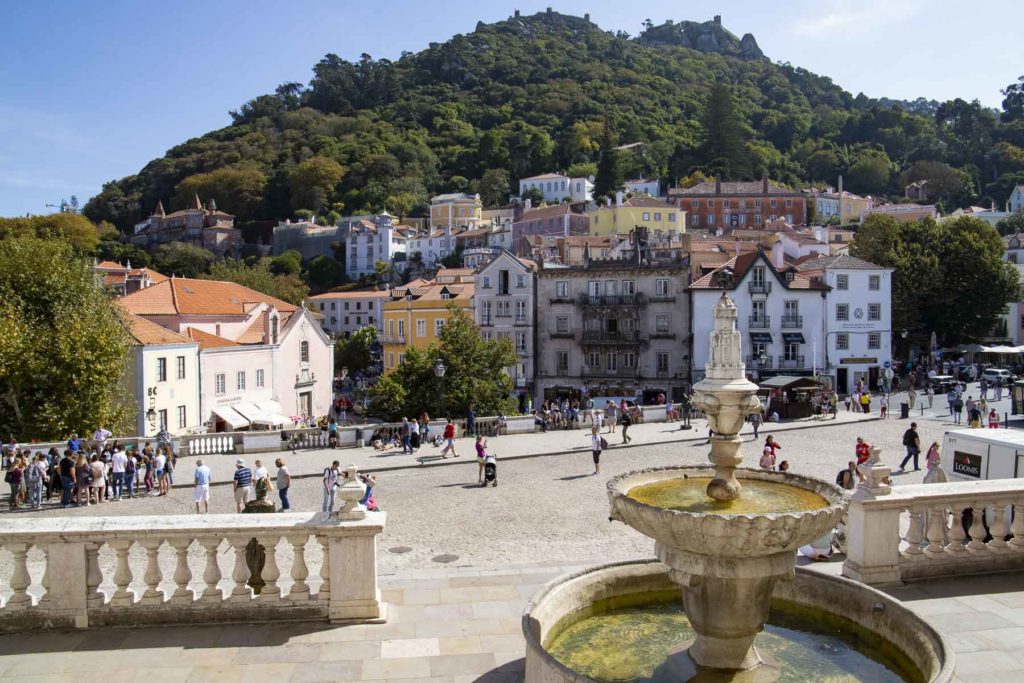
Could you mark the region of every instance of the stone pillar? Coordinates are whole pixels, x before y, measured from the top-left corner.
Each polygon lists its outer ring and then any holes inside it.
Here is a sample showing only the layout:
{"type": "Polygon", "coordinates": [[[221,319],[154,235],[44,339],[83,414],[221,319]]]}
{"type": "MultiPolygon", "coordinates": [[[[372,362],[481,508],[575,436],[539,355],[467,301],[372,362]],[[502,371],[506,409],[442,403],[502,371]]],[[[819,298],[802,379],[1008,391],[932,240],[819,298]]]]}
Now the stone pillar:
{"type": "Polygon", "coordinates": [[[347,529],[345,535],[328,534],[330,540],[329,545],[330,597],[328,616],[331,622],[351,620],[384,620],[386,613],[377,582],[377,529],[368,530],[363,534],[355,535],[356,529],[347,529]]]}
{"type": "Polygon", "coordinates": [[[47,612],[69,620],[75,628],[88,628],[87,591],[87,581],[88,569],[85,543],[75,542],[50,543],[47,550],[47,566],[49,587],[48,591],[47,612]]]}
{"type": "Polygon", "coordinates": [[[900,509],[871,503],[892,493],[887,480],[892,469],[881,463],[879,449],[875,446],[868,461],[857,467],[864,478],[851,497],[851,503],[847,512],[847,556],[842,569],[842,575],[869,585],[880,585],[900,582],[900,509]]]}

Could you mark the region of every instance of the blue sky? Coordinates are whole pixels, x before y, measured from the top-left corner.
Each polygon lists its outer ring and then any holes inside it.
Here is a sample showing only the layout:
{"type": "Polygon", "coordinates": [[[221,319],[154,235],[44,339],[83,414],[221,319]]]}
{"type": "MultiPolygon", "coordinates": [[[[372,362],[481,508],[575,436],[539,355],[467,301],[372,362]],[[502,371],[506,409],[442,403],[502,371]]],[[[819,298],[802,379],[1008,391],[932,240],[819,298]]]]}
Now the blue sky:
{"type": "Polygon", "coordinates": [[[706,20],[721,13],[724,25],[738,35],[751,31],[768,57],[826,75],[851,92],[896,98],[977,99],[988,105],[999,106],[999,90],[1024,73],[1024,47],[1018,28],[1024,21],[1024,4],[1018,0],[988,0],[982,4],[953,0],[788,0],[784,3],[755,0],[650,0],[639,5],[618,0],[566,1],[455,2],[450,0],[287,0],[222,0],[158,2],[120,0],[11,2],[0,3],[0,216],[49,212],[46,206],[76,194],[83,203],[106,181],[131,174],[175,144],[230,123],[228,111],[285,81],[308,82],[312,66],[328,51],[352,60],[362,53],[391,58],[472,30],[477,22],[504,19],[516,8],[527,14],[551,6],[558,11],[580,15],[586,12],[603,28],[637,34],[644,19],[706,20]]]}

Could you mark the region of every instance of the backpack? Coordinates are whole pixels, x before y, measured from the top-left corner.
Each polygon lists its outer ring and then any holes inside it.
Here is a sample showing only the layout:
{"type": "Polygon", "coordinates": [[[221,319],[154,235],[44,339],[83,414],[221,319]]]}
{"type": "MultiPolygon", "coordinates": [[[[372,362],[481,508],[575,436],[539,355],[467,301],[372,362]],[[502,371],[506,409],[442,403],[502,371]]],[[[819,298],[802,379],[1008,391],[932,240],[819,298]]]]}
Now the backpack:
{"type": "Polygon", "coordinates": [[[844,485],[844,475],[849,470],[840,470],[836,477],[835,482],[837,485],[842,486],[844,485]]]}
{"type": "Polygon", "coordinates": [[[28,481],[33,482],[38,480],[41,478],[41,474],[39,466],[34,463],[29,465],[26,472],[26,477],[28,481]]]}
{"type": "Polygon", "coordinates": [[[12,473],[10,469],[8,469],[5,474],[4,482],[9,484],[13,482],[13,477],[12,473]]]}
{"type": "Polygon", "coordinates": [[[604,437],[600,437],[600,445],[602,449],[607,449],[608,447],[608,443],[604,437]]]}

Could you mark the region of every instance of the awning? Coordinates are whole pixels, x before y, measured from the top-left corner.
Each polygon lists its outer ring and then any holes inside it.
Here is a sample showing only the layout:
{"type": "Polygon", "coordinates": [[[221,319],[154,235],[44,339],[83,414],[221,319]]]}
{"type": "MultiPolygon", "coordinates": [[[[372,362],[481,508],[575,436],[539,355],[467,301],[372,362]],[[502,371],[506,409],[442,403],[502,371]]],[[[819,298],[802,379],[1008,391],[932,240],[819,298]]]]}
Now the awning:
{"type": "Polygon", "coordinates": [[[755,343],[772,343],[772,335],[767,332],[750,332],[751,341],[755,343]]]}
{"type": "Polygon", "coordinates": [[[241,402],[232,407],[254,425],[273,426],[275,423],[273,418],[262,411],[253,402],[241,402]]]}
{"type": "Polygon", "coordinates": [[[284,415],[282,410],[280,404],[275,401],[260,401],[255,403],[258,409],[266,416],[273,421],[272,425],[286,425],[292,423],[292,419],[284,415]]]}
{"type": "Polygon", "coordinates": [[[233,430],[244,428],[250,426],[250,421],[239,413],[238,413],[232,406],[215,406],[211,411],[222,420],[233,430]]]}
{"type": "Polygon", "coordinates": [[[783,339],[785,343],[793,343],[802,344],[806,343],[804,337],[802,333],[796,332],[798,333],[783,333],[783,339]]]}

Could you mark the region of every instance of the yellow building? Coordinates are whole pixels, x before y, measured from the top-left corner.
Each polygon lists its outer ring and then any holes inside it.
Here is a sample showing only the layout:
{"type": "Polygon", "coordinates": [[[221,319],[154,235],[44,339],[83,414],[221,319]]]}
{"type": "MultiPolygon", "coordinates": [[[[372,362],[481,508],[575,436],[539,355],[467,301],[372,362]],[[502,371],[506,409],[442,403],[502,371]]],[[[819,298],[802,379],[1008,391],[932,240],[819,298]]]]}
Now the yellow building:
{"type": "Polygon", "coordinates": [[[434,228],[453,227],[461,227],[476,228],[483,220],[483,207],[479,194],[472,195],[461,193],[452,193],[435,196],[431,199],[430,216],[430,226],[434,228]]]}
{"type": "Polygon", "coordinates": [[[674,204],[646,196],[636,196],[623,200],[622,193],[618,193],[614,203],[600,208],[590,213],[590,235],[595,236],[605,236],[614,232],[623,235],[628,234],[634,227],[643,226],[649,228],[651,234],[656,236],[659,232],[666,235],[685,233],[685,212],[674,204]]]}
{"type": "Polygon", "coordinates": [[[411,348],[425,349],[437,343],[441,330],[451,315],[450,305],[462,310],[472,319],[474,288],[472,272],[467,269],[440,270],[436,281],[415,280],[406,285],[391,290],[391,298],[383,304],[383,332],[381,339],[384,372],[388,372],[400,365],[407,350],[411,348]]]}

